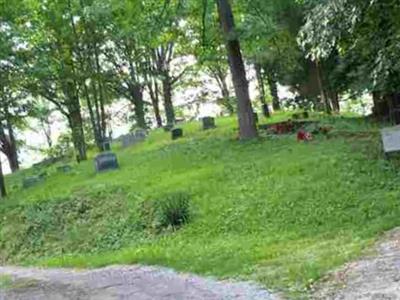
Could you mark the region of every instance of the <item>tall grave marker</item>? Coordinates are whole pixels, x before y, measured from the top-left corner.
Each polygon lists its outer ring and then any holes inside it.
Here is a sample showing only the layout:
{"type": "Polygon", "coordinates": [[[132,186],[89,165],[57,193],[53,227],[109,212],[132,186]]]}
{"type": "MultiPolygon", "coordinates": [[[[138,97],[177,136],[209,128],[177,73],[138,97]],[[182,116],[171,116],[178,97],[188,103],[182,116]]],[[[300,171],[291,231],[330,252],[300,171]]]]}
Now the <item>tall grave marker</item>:
{"type": "Polygon", "coordinates": [[[397,152],[400,152],[400,125],[395,127],[385,128],[381,130],[381,131],[383,146],[385,154],[386,155],[397,152]]]}

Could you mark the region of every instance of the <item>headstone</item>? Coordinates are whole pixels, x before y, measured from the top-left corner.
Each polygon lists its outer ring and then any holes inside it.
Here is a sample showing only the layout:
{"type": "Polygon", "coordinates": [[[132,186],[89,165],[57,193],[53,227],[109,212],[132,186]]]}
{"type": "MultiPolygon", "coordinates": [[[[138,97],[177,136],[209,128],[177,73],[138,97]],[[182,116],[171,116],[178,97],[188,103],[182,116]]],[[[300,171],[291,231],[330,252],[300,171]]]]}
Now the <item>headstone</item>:
{"type": "Polygon", "coordinates": [[[270,114],[270,112],[268,104],[263,104],[262,107],[263,113],[265,116],[269,116],[270,114]]]}
{"type": "Polygon", "coordinates": [[[185,118],[175,118],[175,123],[177,124],[181,124],[185,122],[185,118]]]}
{"type": "Polygon", "coordinates": [[[119,166],[116,155],[114,153],[110,152],[106,152],[100,154],[96,156],[95,161],[95,168],[97,173],[101,172],[118,169],[120,167],[119,166]]]}
{"type": "Polygon", "coordinates": [[[171,133],[172,140],[175,140],[180,138],[183,137],[183,130],[180,128],[176,128],[172,130],[171,133]]]}
{"type": "Polygon", "coordinates": [[[142,129],[138,129],[133,133],[128,134],[120,137],[120,138],[122,142],[122,147],[125,148],[136,144],[145,140],[147,133],[146,131],[142,129]]]}
{"type": "Polygon", "coordinates": [[[134,134],[130,133],[130,134],[125,135],[121,137],[122,143],[122,147],[125,148],[126,148],[132,145],[136,144],[137,140],[134,134]]]}
{"type": "Polygon", "coordinates": [[[108,152],[106,151],[111,151],[111,143],[109,139],[105,139],[102,144],[102,150],[108,152]]]}
{"type": "Polygon", "coordinates": [[[23,179],[23,184],[22,184],[24,189],[27,189],[35,186],[43,182],[44,182],[45,178],[44,176],[31,176],[23,179]]]}
{"type": "Polygon", "coordinates": [[[64,165],[57,167],[57,172],[62,173],[70,173],[72,171],[72,167],[69,165],[64,165]]]}
{"type": "Polygon", "coordinates": [[[147,135],[147,131],[143,129],[137,129],[135,132],[135,137],[139,140],[145,140],[147,135]]]}
{"type": "Polygon", "coordinates": [[[381,130],[382,140],[385,154],[386,153],[391,153],[400,151],[400,126],[396,126],[389,128],[385,128],[381,130]]]}
{"type": "Polygon", "coordinates": [[[203,125],[203,130],[207,130],[216,128],[215,121],[216,120],[212,117],[205,117],[202,119],[203,125]]]}

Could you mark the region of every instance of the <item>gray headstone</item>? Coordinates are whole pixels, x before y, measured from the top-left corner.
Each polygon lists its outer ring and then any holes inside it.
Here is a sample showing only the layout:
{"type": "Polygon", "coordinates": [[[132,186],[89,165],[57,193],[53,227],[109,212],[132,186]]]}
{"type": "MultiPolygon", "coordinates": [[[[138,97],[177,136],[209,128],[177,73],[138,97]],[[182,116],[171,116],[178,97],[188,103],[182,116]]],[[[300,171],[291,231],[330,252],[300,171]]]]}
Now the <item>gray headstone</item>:
{"type": "Polygon", "coordinates": [[[96,156],[95,161],[95,166],[96,172],[101,172],[118,169],[119,167],[118,161],[116,156],[114,153],[110,152],[106,152],[100,154],[96,156]]]}
{"type": "Polygon", "coordinates": [[[72,171],[72,167],[69,165],[65,165],[57,167],[57,172],[62,173],[70,173],[72,171]]]}
{"type": "Polygon", "coordinates": [[[180,138],[183,137],[183,129],[179,128],[176,128],[172,130],[171,133],[172,140],[175,140],[180,138]]]}
{"type": "Polygon", "coordinates": [[[29,188],[37,185],[45,181],[45,176],[41,176],[43,175],[39,176],[33,176],[27,177],[23,179],[23,187],[24,189],[28,189],[29,188]]]}
{"type": "Polygon", "coordinates": [[[386,153],[390,153],[400,151],[400,126],[396,126],[389,128],[385,128],[381,130],[382,140],[385,154],[386,153]]]}
{"type": "Polygon", "coordinates": [[[139,140],[145,140],[147,136],[147,131],[143,129],[137,129],[135,132],[135,137],[139,140]]]}
{"type": "Polygon", "coordinates": [[[211,117],[205,117],[202,119],[203,125],[203,130],[207,130],[216,128],[215,121],[215,119],[211,117]]]}
{"type": "Polygon", "coordinates": [[[111,141],[108,139],[104,139],[103,143],[102,144],[102,150],[105,151],[111,151],[111,141]]]}
{"type": "Polygon", "coordinates": [[[130,134],[125,135],[121,137],[122,141],[122,146],[123,148],[127,148],[128,147],[136,144],[141,141],[141,140],[136,137],[134,133],[130,133],[130,134]]]}

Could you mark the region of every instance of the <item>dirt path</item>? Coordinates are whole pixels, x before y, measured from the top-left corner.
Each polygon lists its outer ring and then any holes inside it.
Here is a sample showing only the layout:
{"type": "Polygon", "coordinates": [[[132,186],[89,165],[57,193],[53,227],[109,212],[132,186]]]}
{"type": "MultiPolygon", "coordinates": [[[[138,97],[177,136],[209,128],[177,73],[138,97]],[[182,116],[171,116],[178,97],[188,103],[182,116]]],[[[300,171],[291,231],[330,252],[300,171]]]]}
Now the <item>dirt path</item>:
{"type": "Polygon", "coordinates": [[[141,266],[121,267],[116,266],[102,269],[87,271],[78,271],[59,269],[48,270],[7,267],[0,267],[0,275],[10,275],[13,281],[7,288],[0,290],[0,300],[40,300],[44,299],[59,300],[65,300],[94,299],[98,300],[119,299],[152,300],[167,299],[180,300],[192,299],[207,300],[233,299],[242,300],[274,300],[278,298],[250,283],[230,282],[226,281],[221,282],[190,275],[180,274],[167,269],[141,266]]]}
{"type": "Polygon", "coordinates": [[[396,229],[388,233],[377,245],[377,253],[352,263],[348,264],[337,271],[329,275],[317,288],[313,296],[314,299],[361,300],[400,300],[400,229],[396,229]]]}

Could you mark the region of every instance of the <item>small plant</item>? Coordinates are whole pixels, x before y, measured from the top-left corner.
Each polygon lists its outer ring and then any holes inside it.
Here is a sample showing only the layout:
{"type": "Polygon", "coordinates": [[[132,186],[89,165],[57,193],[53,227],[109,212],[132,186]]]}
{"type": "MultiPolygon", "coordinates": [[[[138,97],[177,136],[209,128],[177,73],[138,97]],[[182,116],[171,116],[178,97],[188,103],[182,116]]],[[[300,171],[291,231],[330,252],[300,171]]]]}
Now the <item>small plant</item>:
{"type": "Polygon", "coordinates": [[[158,213],[157,211],[157,216],[160,226],[164,228],[167,227],[179,227],[186,223],[189,219],[190,212],[189,207],[189,198],[187,194],[181,193],[175,193],[177,194],[172,194],[168,196],[163,200],[159,202],[158,213]]]}
{"type": "Polygon", "coordinates": [[[145,227],[149,228],[158,232],[164,229],[172,228],[174,229],[178,228],[187,223],[190,217],[190,196],[184,193],[173,193],[156,200],[145,201],[141,203],[141,217],[145,227]]]}

